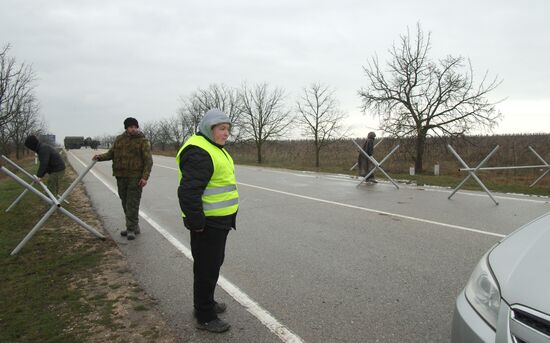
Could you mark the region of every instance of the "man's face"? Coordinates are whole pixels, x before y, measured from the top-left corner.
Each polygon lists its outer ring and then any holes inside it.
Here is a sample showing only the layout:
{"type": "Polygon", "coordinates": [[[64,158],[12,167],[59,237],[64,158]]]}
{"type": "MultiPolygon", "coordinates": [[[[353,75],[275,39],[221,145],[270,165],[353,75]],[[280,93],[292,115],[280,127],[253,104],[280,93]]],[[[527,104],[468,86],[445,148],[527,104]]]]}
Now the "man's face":
{"type": "Polygon", "coordinates": [[[131,135],[135,135],[139,132],[139,128],[137,126],[131,125],[133,126],[130,126],[126,129],[127,133],[131,135]]]}
{"type": "Polygon", "coordinates": [[[212,130],[214,141],[215,143],[221,145],[225,145],[226,142],[230,134],[230,128],[231,128],[230,124],[226,123],[215,125],[212,130]]]}

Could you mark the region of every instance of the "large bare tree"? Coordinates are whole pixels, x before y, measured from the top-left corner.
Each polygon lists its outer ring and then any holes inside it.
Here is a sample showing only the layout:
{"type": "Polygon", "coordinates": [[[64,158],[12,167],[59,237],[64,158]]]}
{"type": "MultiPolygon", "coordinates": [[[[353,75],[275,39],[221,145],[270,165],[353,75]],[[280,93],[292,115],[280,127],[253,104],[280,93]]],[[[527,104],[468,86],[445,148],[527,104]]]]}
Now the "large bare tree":
{"type": "Polygon", "coordinates": [[[319,83],[314,83],[303,89],[300,100],[296,103],[297,119],[306,136],[313,139],[315,147],[315,164],[318,168],[320,164],[319,156],[322,149],[335,139],[341,138],[344,133],[342,130],[343,126],[342,122],[346,115],[339,107],[333,90],[326,86],[319,83]]]}
{"type": "Polygon", "coordinates": [[[423,169],[423,157],[426,138],[431,134],[448,136],[461,135],[476,129],[490,129],[496,125],[501,115],[494,107],[498,102],[488,101],[488,94],[502,82],[497,77],[489,79],[486,71],[478,85],[474,81],[474,72],[469,59],[449,55],[436,61],[430,59],[429,54],[431,45],[429,32],[426,36],[419,23],[416,31],[413,35],[407,29],[407,34],[401,36],[399,41],[389,50],[390,59],[384,66],[380,65],[377,56],[372,57],[367,65],[363,67],[370,84],[359,91],[363,111],[373,110],[375,115],[379,116],[382,129],[396,137],[412,136],[416,138],[416,146],[414,158],[416,171],[420,173],[423,169]]]}
{"type": "Polygon", "coordinates": [[[251,138],[255,143],[257,151],[257,163],[262,164],[262,146],[268,139],[282,136],[286,131],[293,120],[291,112],[285,108],[284,102],[285,96],[283,89],[277,88],[270,90],[267,84],[263,83],[250,88],[243,84],[241,93],[243,114],[242,119],[243,125],[242,129],[247,138],[251,138]]]}

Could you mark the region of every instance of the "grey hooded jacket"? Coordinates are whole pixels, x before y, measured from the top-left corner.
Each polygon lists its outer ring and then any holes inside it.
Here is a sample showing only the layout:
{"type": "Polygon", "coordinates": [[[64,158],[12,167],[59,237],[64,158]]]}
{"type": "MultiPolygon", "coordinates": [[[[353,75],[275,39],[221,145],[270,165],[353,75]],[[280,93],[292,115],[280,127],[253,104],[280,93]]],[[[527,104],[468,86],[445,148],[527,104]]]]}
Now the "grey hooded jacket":
{"type": "Polygon", "coordinates": [[[214,141],[212,133],[212,127],[219,124],[226,123],[231,124],[229,117],[225,113],[218,109],[212,109],[207,111],[202,119],[199,124],[199,132],[210,141],[212,142],[214,141]]]}

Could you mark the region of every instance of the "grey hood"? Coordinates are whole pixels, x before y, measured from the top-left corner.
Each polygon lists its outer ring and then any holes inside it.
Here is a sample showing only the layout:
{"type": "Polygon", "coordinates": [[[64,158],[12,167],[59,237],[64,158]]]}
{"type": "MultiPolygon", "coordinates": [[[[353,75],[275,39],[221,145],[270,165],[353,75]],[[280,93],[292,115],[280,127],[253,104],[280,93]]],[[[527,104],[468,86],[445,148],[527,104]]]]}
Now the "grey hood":
{"type": "Polygon", "coordinates": [[[550,249],[550,212],[517,230],[502,241],[489,255],[489,263],[500,286],[502,298],[510,304],[520,304],[550,315],[550,249]]]}
{"type": "Polygon", "coordinates": [[[227,123],[231,125],[230,119],[225,113],[218,109],[209,109],[203,117],[199,124],[199,132],[206,137],[212,141],[214,141],[212,133],[212,126],[223,123],[227,123]]]}

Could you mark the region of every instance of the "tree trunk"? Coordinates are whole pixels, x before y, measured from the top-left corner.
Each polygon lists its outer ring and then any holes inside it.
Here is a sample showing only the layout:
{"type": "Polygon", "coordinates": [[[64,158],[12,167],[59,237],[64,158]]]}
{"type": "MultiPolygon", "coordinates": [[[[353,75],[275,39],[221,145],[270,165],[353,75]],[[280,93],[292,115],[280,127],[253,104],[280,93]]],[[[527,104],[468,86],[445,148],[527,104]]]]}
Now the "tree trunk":
{"type": "Polygon", "coordinates": [[[320,157],[319,159],[320,152],[320,148],[317,146],[316,145],[315,152],[315,157],[316,165],[315,163],[316,168],[319,168],[320,164],[320,157]]]}
{"type": "Polygon", "coordinates": [[[257,148],[257,163],[260,164],[262,163],[262,157],[261,148],[262,148],[261,144],[256,144],[257,148]]]}
{"type": "Polygon", "coordinates": [[[419,174],[423,173],[423,157],[426,139],[426,132],[422,131],[418,133],[416,140],[416,147],[415,168],[415,172],[419,174]]]}
{"type": "Polygon", "coordinates": [[[16,144],[16,159],[19,160],[20,160],[21,156],[21,148],[20,144],[16,144]]]}

